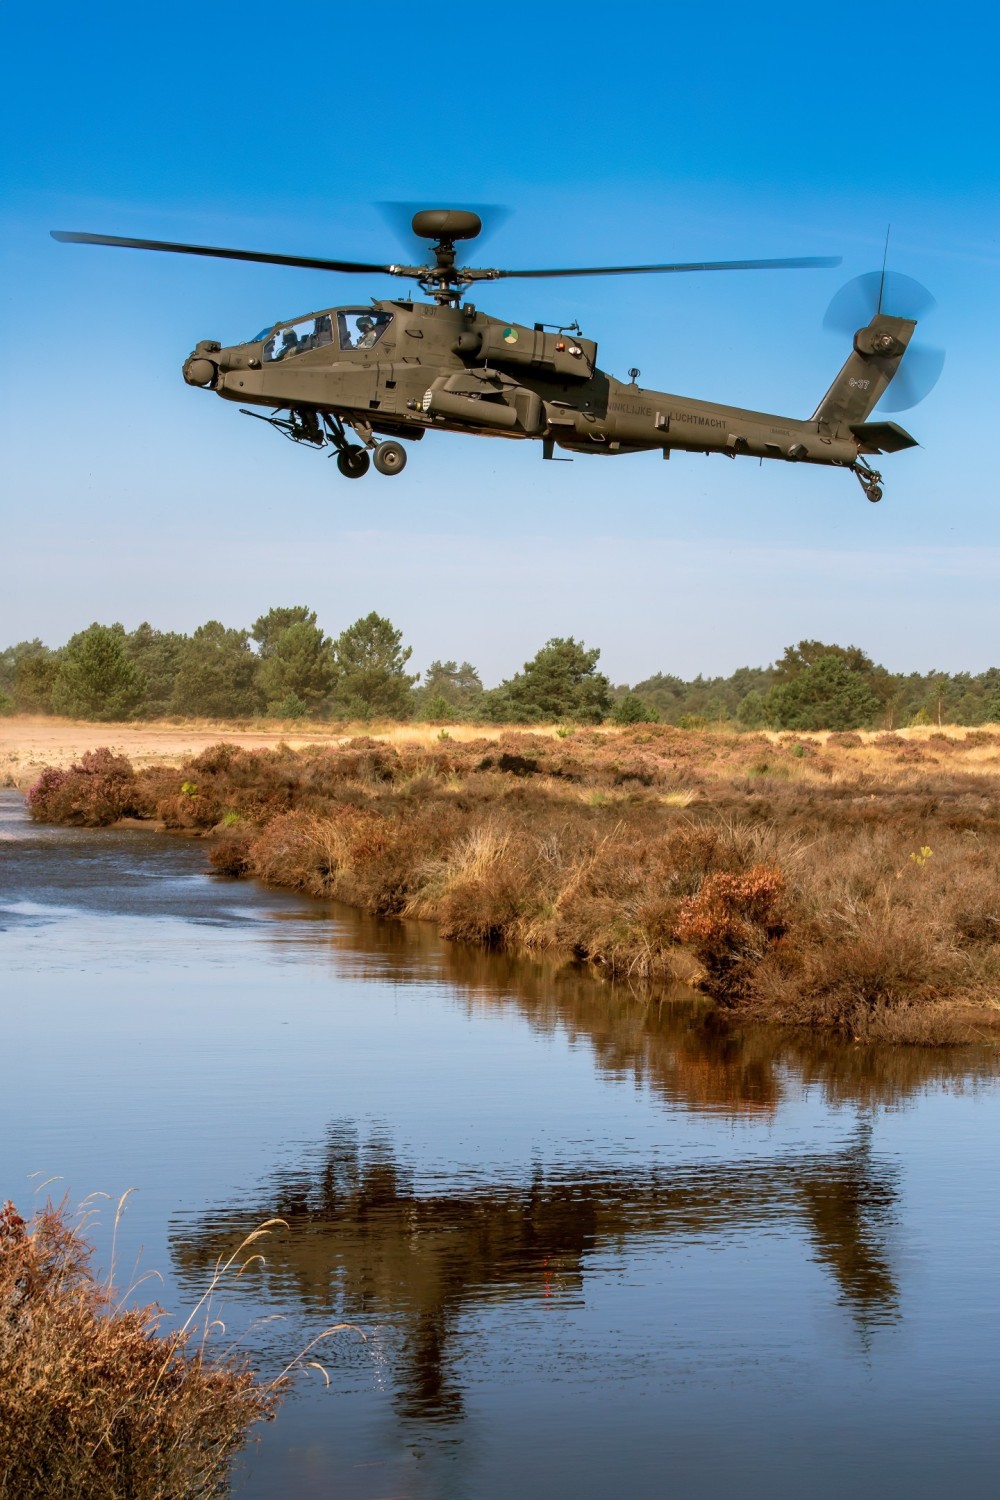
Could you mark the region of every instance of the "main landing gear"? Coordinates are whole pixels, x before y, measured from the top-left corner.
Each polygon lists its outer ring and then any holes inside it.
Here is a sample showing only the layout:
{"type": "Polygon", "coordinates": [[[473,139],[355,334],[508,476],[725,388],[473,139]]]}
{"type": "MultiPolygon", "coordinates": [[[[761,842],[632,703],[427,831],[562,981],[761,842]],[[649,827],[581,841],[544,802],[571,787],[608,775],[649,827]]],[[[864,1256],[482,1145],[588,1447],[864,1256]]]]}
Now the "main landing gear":
{"type": "MultiPolygon", "coordinates": [[[[266,422],[292,441],[318,448],[332,446],[340,473],[346,478],[357,479],[367,474],[372,463],[379,473],[390,476],[400,473],[406,465],[407,453],[403,445],[395,440],[376,441],[371,425],[358,417],[348,424],[361,443],[353,443],[348,439],[346,423],[333,412],[318,413],[308,409],[289,409],[287,418],[275,415],[268,416],[246,409],[241,409],[244,414],[266,422]]],[[[415,440],[423,437],[423,429],[419,428],[411,434],[415,440]]]]}
{"type": "Polygon", "coordinates": [[[852,471],[859,482],[868,500],[873,503],[879,502],[883,496],[881,484],[882,475],[859,458],[852,467],[852,471]]]}
{"type": "Polygon", "coordinates": [[[338,470],[345,478],[356,479],[361,478],[368,472],[370,464],[370,456],[367,450],[356,445],[346,444],[337,454],[336,461],[338,470]]]}
{"type": "Polygon", "coordinates": [[[401,443],[389,439],[378,444],[374,451],[373,459],[376,470],[383,475],[396,475],[406,466],[407,454],[401,443]]]}
{"type": "Polygon", "coordinates": [[[401,443],[389,440],[376,444],[371,451],[356,445],[346,444],[337,454],[337,467],[344,477],[354,479],[362,477],[367,473],[372,462],[379,473],[391,476],[401,472],[407,462],[407,454],[401,443]]]}
{"type": "Polygon", "coordinates": [[[336,450],[338,471],[346,478],[359,479],[367,473],[372,462],[376,470],[383,475],[394,475],[402,472],[407,460],[407,454],[402,444],[393,440],[376,442],[369,426],[360,423],[352,424],[356,433],[362,440],[364,447],[348,442],[344,424],[332,414],[326,414],[324,420],[329,440],[336,450]]]}

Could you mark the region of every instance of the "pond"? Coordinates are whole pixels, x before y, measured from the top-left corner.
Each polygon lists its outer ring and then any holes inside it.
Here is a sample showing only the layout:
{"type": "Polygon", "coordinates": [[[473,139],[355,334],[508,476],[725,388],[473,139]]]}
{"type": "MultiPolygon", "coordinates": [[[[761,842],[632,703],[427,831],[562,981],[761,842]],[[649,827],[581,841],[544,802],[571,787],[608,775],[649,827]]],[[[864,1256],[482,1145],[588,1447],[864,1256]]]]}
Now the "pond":
{"type": "Polygon", "coordinates": [[[1000,1094],[992,1050],[873,1049],[759,1028],[728,1030],[688,995],[654,1004],[588,976],[445,944],[426,924],[383,923],[348,910],[209,875],[201,845],[138,830],[85,831],[32,826],[17,793],[0,793],[0,960],[3,972],[5,1085],[0,1103],[0,1197],[109,1195],[94,1233],[99,1259],[109,1261],[114,1200],[134,1185],[117,1238],[118,1274],[126,1283],[156,1269],[135,1298],[159,1300],[179,1322],[203,1292],[217,1257],[269,1216],[289,1223],[262,1245],[267,1262],[227,1286],[221,1318],[267,1376],[334,1321],[354,1325],[321,1346],[330,1384],[311,1369],[237,1464],[234,1495],[433,1500],[689,1496],[981,1496],[994,1492],[1000,1453],[996,1371],[1000,1308],[1000,1094]]]}

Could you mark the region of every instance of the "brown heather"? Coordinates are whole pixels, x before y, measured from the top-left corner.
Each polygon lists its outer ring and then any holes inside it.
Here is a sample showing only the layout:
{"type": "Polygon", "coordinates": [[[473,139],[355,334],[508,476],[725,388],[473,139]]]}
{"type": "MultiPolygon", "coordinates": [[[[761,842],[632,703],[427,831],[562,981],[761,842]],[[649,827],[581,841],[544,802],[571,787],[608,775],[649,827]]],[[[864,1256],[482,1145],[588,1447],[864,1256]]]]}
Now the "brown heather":
{"type": "Polygon", "coordinates": [[[1000,737],[986,732],[811,736],[735,735],[645,725],[618,732],[578,730],[561,739],[523,733],[423,744],[359,738],[337,746],[247,751],[222,743],[177,768],[139,770],[108,750],[93,752],[71,771],[48,771],[28,796],[33,815],[42,820],[100,826],[125,815],[156,820],[168,830],[213,836],[210,858],[218,870],[341,900],[380,915],[432,918],[447,938],[587,962],[611,977],[651,984],[680,979],[695,982],[729,1013],[839,1031],[860,1040],[940,1042],[981,1038],[1000,1018],[1000,737]]]}
{"type": "Polygon", "coordinates": [[[9,1202],[0,1209],[0,1495],[5,1500],[204,1500],[223,1492],[230,1461],[253,1423],[271,1416],[285,1379],[261,1386],[246,1366],[208,1357],[203,1338],[188,1330],[160,1335],[161,1310],[155,1306],[126,1310],[114,1285],[97,1281],[90,1267],[90,1249],[63,1207],[46,1207],[27,1224],[9,1202]]]}

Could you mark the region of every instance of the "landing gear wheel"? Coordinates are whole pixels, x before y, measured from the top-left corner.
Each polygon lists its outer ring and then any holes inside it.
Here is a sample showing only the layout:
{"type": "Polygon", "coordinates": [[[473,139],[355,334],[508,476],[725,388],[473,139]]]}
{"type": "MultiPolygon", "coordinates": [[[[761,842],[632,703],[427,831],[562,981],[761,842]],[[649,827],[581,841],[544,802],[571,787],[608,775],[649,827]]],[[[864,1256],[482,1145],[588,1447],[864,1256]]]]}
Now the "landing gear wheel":
{"type": "Polygon", "coordinates": [[[374,465],[377,471],[384,475],[395,475],[402,471],[407,461],[407,454],[401,443],[394,441],[384,441],[377,446],[374,453],[374,465]]]}
{"type": "Polygon", "coordinates": [[[883,490],[881,484],[882,474],[874,469],[860,459],[851,467],[867,499],[873,503],[879,502],[883,496],[883,490]]]}
{"type": "Polygon", "coordinates": [[[370,457],[368,452],[360,447],[352,445],[340,451],[337,455],[336,461],[338,469],[345,478],[356,479],[363,477],[368,471],[370,464],[370,457]]]}

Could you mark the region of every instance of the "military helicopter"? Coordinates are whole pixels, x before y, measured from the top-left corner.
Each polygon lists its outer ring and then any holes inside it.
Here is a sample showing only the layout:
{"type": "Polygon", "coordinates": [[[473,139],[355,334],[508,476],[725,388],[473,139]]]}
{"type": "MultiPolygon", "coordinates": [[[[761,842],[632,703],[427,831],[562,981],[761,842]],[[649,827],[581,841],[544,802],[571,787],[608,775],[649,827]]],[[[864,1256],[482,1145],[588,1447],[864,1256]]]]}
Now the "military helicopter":
{"type": "MultiPolygon", "coordinates": [[[[686,451],[830,465],[851,471],[871,502],[882,498],[881,476],[866,457],[916,446],[915,440],[893,421],[867,420],[897,374],[917,321],[882,311],[886,269],[848,284],[830,306],[853,320],[859,301],[870,320],[853,334],[853,350],[811,418],[802,420],[689,399],[641,387],[637,368],[625,384],[597,367],[597,345],[578,326],[522,325],[486,315],[465,298],[468,288],[502,279],[819,268],[837,266],[840,257],[826,257],[526,270],[485,269],[458,264],[457,244],[476,238],[483,228],[478,212],[453,209],[421,209],[411,217],[414,236],[431,242],[431,259],[420,265],[363,263],[54,230],[58,241],[168,252],[346,273],[385,274],[414,282],[429,299],[372,300],[369,305],[325,308],[295,319],[269,325],[243,343],[225,346],[214,340],[200,341],[182,366],[186,383],[270,412],[242,410],[267,422],[293,441],[334,451],[341,475],[357,480],[373,466],[382,475],[400,474],[408,458],[402,440],[419,440],[430,430],[541,441],[543,459],[554,460],[556,447],[572,455],[686,451]]],[[[909,390],[897,410],[921,397],[909,390]]],[[[924,295],[917,283],[897,278],[924,295]]]]}

